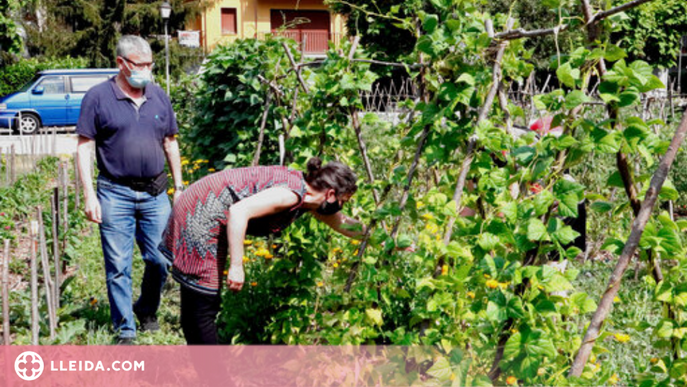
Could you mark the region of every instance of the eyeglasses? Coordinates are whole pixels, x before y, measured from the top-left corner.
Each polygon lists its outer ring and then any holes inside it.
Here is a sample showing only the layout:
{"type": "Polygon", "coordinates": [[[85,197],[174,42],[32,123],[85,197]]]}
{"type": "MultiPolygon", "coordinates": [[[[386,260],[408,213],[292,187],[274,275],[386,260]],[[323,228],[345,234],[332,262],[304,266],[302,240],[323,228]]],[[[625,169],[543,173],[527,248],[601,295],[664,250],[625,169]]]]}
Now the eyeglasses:
{"type": "Polygon", "coordinates": [[[133,65],[134,69],[141,70],[146,68],[153,69],[155,65],[155,62],[139,63],[134,62],[129,59],[125,57],[120,57],[129,63],[133,65]]]}

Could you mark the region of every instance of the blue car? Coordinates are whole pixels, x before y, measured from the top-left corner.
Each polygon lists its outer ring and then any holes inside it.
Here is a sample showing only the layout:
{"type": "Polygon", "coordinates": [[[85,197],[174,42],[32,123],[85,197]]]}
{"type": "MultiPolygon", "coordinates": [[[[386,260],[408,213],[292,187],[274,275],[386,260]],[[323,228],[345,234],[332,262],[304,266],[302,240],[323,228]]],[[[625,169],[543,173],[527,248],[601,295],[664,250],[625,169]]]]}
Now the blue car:
{"type": "Polygon", "coordinates": [[[34,78],[19,90],[0,99],[0,128],[11,128],[24,134],[34,134],[43,126],[75,126],[80,114],[81,103],[84,95],[93,86],[109,79],[118,73],[119,69],[79,69],[77,70],[48,70],[39,72],[34,78]]]}

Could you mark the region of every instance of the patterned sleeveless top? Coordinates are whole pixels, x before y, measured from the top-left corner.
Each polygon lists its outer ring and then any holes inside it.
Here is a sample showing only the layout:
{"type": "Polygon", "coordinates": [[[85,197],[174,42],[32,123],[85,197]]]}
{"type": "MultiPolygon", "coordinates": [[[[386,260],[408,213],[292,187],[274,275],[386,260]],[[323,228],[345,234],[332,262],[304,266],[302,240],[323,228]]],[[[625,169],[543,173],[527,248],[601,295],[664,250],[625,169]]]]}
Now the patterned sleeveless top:
{"type": "Polygon", "coordinates": [[[185,190],[175,203],[159,249],[172,263],[172,275],[181,284],[206,294],[218,294],[225,279],[224,271],[227,263],[228,248],[227,231],[227,213],[232,204],[272,187],[287,187],[299,196],[299,202],[289,210],[259,218],[250,220],[247,229],[247,235],[262,236],[279,233],[292,223],[306,211],[301,208],[306,191],[306,185],[302,172],[279,166],[252,167],[227,170],[209,175],[194,183],[185,190]]]}

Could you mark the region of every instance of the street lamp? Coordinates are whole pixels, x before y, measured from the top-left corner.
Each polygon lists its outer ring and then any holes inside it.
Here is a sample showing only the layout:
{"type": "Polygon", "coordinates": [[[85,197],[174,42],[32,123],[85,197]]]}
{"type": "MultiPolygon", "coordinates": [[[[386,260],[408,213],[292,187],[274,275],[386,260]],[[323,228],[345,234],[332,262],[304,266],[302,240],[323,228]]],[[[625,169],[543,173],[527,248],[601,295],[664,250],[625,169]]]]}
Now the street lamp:
{"type": "Polygon", "coordinates": [[[168,23],[172,9],[171,5],[165,1],[160,6],[160,12],[161,16],[165,23],[165,49],[166,61],[165,66],[167,89],[167,94],[170,95],[170,87],[169,64],[169,46],[168,39],[169,41],[168,32],[168,23]]]}

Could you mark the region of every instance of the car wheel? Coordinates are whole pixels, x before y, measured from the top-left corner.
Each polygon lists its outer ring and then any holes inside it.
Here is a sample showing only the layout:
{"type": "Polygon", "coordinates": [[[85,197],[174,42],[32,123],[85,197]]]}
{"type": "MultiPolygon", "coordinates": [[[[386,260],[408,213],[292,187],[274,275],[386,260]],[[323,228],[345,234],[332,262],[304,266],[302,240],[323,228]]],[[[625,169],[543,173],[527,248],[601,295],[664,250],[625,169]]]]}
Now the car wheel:
{"type": "Polygon", "coordinates": [[[37,133],[41,126],[40,119],[36,116],[29,113],[24,113],[26,114],[21,114],[21,116],[17,118],[17,125],[15,125],[15,129],[23,134],[33,134],[37,133]]]}

